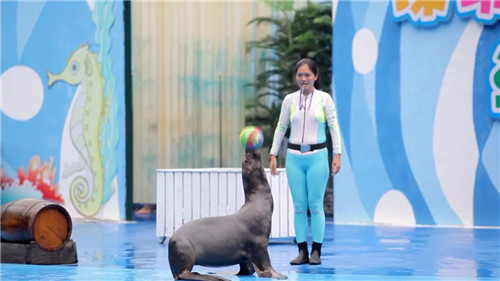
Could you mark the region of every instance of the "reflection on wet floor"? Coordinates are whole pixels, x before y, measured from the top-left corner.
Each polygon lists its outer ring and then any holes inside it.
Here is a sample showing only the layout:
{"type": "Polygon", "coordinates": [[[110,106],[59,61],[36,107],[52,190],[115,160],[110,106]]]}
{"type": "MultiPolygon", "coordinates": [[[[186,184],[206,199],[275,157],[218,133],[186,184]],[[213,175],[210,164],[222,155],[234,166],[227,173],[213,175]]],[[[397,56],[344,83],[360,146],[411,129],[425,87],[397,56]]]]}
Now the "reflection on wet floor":
{"type": "MultiPolygon", "coordinates": [[[[473,228],[413,227],[401,227],[358,225],[344,225],[334,224],[330,219],[327,223],[325,239],[322,254],[322,265],[313,266],[309,265],[291,266],[288,262],[297,255],[297,249],[292,239],[272,239],[269,248],[272,264],[277,271],[288,275],[289,280],[379,280],[500,280],[500,228],[473,228]]],[[[168,264],[167,253],[167,242],[160,244],[156,232],[154,218],[125,223],[103,222],[74,222],[72,238],[76,243],[79,263],[74,265],[35,265],[1,264],[0,280],[38,280],[42,277],[46,280],[173,280],[168,264]]],[[[255,280],[256,276],[237,277],[233,275],[239,270],[237,266],[214,268],[195,266],[195,271],[220,275],[232,280],[255,280]]]]}

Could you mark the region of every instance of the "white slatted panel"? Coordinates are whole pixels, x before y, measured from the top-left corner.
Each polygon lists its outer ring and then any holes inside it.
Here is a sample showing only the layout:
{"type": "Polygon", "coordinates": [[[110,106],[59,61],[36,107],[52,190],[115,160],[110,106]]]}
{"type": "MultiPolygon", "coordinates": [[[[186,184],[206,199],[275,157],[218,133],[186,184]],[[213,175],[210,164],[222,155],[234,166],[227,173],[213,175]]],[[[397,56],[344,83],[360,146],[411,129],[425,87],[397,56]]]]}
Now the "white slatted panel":
{"type": "Polygon", "coordinates": [[[245,200],[244,190],[243,183],[242,179],[241,172],[238,172],[236,178],[236,184],[237,182],[236,191],[237,195],[236,200],[237,198],[237,205],[236,203],[238,210],[244,204],[245,200]]]}
{"type": "Polygon", "coordinates": [[[227,209],[227,199],[228,201],[227,194],[228,190],[227,179],[227,172],[219,172],[221,173],[218,173],[219,186],[218,184],[219,189],[218,198],[218,215],[220,216],[224,216],[228,214],[227,209]]]}
{"type": "Polygon", "coordinates": [[[279,211],[280,213],[280,218],[290,218],[288,219],[280,219],[279,226],[280,232],[279,236],[288,236],[289,233],[294,233],[294,227],[290,228],[290,225],[294,226],[294,219],[293,204],[289,190],[287,178],[285,172],[279,174],[278,179],[279,183],[278,184],[279,188],[278,197],[282,198],[279,211]]]}
{"type": "Polygon", "coordinates": [[[192,173],[192,219],[196,219],[201,218],[201,199],[202,201],[201,194],[201,174],[199,173],[192,173]]]}
{"type": "MultiPolygon", "coordinates": [[[[235,213],[244,203],[244,191],[240,169],[228,168],[218,169],[157,169],[157,235],[161,237],[171,236],[176,229],[191,220],[206,217],[211,217],[229,215],[235,213]]],[[[271,238],[288,237],[294,237],[293,203],[289,192],[285,169],[278,169],[279,176],[270,176],[269,169],[266,169],[266,175],[273,195],[274,209],[272,220],[271,238]]]]}
{"type": "Polygon", "coordinates": [[[280,197],[282,200],[287,202],[287,207],[282,206],[282,216],[290,218],[286,222],[282,222],[280,226],[281,231],[281,235],[295,236],[294,215],[294,210],[293,201],[288,185],[288,181],[286,176],[286,172],[282,172],[280,175],[280,197]],[[286,231],[285,233],[285,229],[287,229],[286,231]],[[287,227],[284,226],[287,225],[287,227]]]}
{"type": "MultiPolygon", "coordinates": [[[[156,210],[156,220],[158,223],[158,225],[163,226],[160,228],[157,227],[157,236],[163,236],[163,235],[166,231],[166,204],[158,204],[156,210]]],[[[166,202],[166,188],[157,188],[157,202],[166,202]]],[[[165,187],[165,173],[163,172],[158,172],[157,175],[157,185],[160,187],[165,187]]]]}
{"type": "MultiPolygon", "coordinates": [[[[164,202],[165,208],[165,227],[167,235],[170,236],[172,235],[175,229],[174,224],[175,209],[174,204],[174,200],[175,196],[174,193],[175,191],[173,187],[174,185],[174,173],[165,172],[165,186],[159,188],[165,189],[165,204],[164,202]]],[[[157,206],[158,209],[158,203],[157,206]]]]}
{"type": "Polygon", "coordinates": [[[200,217],[202,218],[211,216],[210,215],[210,189],[208,185],[207,187],[207,183],[209,183],[210,175],[209,173],[201,173],[201,206],[200,217]]]}
{"type": "Polygon", "coordinates": [[[193,198],[194,200],[192,189],[192,178],[194,174],[192,173],[186,172],[182,172],[183,178],[183,224],[187,222],[192,220],[192,214],[193,198]]]}
{"type": "Polygon", "coordinates": [[[279,200],[279,191],[280,191],[279,186],[279,176],[271,176],[270,172],[267,173],[267,178],[270,184],[271,189],[273,196],[274,207],[273,210],[272,220],[271,237],[279,237],[280,235],[280,228],[278,227],[280,224],[281,219],[280,218],[281,213],[280,212],[280,207],[282,204],[281,200],[279,200]],[[278,194],[278,196],[275,196],[275,194],[278,194]]]}
{"type": "Polygon", "coordinates": [[[218,177],[217,173],[213,172],[209,174],[210,179],[209,180],[209,191],[210,189],[209,203],[210,207],[209,212],[209,216],[212,217],[218,216],[218,177]]]}
{"type": "Polygon", "coordinates": [[[236,212],[239,208],[241,206],[237,206],[238,201],[237,200],[236,195],[237,197],[236,189],[238,188],[236,182],[237,178],[236,176],[237,174],[233,172],[231,172],[227,173],[228,177],[227,176],[228,202],[228,214],[232,214],[236,212]]]}
{"type": "Polygon", "coordinates": [[[173,203],[174,209],[174,228],[177,229],[184,223],[183,220],[183,196],[184,188],[182,180],[182,172],[174,172],[174,205],[173,203]]]}

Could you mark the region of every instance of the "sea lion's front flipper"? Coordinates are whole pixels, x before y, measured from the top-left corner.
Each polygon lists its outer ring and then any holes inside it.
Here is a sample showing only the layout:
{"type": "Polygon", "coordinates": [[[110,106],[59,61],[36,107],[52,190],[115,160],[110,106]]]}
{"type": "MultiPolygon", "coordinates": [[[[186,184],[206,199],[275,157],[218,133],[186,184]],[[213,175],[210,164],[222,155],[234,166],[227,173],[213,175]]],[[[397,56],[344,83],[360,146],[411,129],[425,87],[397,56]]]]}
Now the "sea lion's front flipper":
{"type": "Polygon", "coordinates": [[[174,275],[175,280],[197,280],[216,281],[231,281],[231,280],[218,276],[214,275],[200,274],[196,272],[193,272],[186,270],[175,276],[174,275]]]}

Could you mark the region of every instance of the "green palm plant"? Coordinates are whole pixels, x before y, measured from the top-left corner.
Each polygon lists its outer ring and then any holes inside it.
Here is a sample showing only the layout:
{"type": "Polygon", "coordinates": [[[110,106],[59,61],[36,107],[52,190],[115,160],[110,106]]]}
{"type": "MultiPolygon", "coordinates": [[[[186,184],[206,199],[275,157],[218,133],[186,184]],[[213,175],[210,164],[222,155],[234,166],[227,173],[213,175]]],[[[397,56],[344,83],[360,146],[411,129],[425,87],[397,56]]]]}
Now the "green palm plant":
{"type": "Polygon", "coordinates": [[[269,24],[277,31],[261,39],[247,42],[247,50],[258,49],[268,54],[259,59],[260,65],[265,66],[257,74],[254,81],[246,86],[253,87],[255,96],[246,102],[246,123],[261,127],[265,140],[264,147],[270,147],[272,142],[273,130],[277,123],[279,116],[281,103],[287,94],[297,90],[294,80],[294,73],[295,63],[302,58],[308,57],[316,61],[319,66],[322,91],[331,92],[332,62],[332,7],[330,2],[317,3],[309,2],[302,8],[294,10],[294,1],[266,1],[272,10],[280,12],[278,17],[257,17],[251,20],[248,24],[269,24]]]}

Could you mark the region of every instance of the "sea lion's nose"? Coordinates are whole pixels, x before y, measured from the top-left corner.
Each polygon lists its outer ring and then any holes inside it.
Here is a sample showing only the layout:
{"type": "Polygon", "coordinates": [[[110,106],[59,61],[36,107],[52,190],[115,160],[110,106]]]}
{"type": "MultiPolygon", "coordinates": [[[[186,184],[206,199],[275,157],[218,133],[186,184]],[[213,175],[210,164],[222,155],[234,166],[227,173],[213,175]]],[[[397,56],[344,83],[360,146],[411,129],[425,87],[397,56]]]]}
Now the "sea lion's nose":
{"type": "Polygon", "coordinates": [[[252,152],[249,151],[245,153],[244,160],[245,162],[252,158],[253,156],[252,152]]]}
{"type": "Polygon", "coordinates": [[[256,151],[253,151],[253,156],[256,158],[260,158],[261,155],[259,151],[258,150],[254,150],[256,151]]]}

